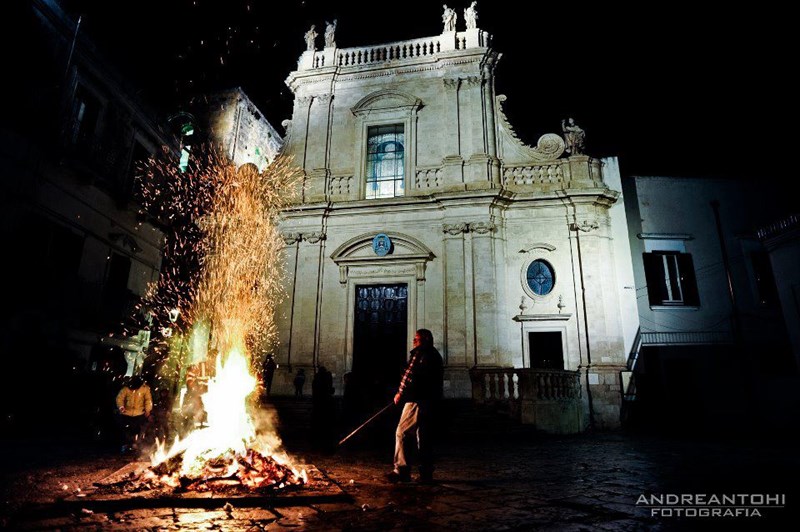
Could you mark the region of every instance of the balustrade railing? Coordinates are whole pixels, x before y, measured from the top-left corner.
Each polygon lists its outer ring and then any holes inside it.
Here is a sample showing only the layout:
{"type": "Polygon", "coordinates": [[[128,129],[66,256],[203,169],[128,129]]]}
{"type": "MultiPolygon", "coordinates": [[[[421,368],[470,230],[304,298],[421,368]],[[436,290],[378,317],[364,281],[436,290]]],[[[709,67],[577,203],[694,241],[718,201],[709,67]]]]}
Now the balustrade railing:
{"type": "Polygon", "coordinates": [[[336,62],[338,66],[348,66],[363,65],[397,60],[418,58],[432,56],[441,51],[441,43],[438,37],[426,38],[367,47],[343,49],[338,51],[336,62]]]}
{"type": "Polygon", "coordinates": [[[560,161],[554,163],[534,165],[505,166],[502,173],[503,177],[503,185],[510,186],[546,185],[555,184],[561,186],[565,186],[565,177],[564,173],[565,163],[560,161]]]}
{"type": "Polygon", "coordinates": [[[510,412],[515,415],[519,414],[521,402],[579,402],[581,397],[579,371],[517,368],[472,368],[470,372],[472,383],[472,398],[478,404],[492,404],[508,406],[510,412]]]}

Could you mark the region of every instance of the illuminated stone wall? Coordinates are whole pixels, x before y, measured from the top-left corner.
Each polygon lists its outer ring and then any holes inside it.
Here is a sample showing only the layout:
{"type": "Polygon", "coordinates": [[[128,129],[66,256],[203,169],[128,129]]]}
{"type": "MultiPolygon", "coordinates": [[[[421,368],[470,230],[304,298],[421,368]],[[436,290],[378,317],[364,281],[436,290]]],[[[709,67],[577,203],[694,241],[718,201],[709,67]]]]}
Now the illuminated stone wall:
{"type": "MultiPolygon", "coordinates": [[[[445,395],[454,398],[471,397],[469,368],[531,367],[529,332],[561,333],[565,369],[582,371],[584,427],[589,423],[588,392],[593,392],[596,426],[611,427],[618,425],[620,398],[619,376],[636,328],[634,292],[623,288],[631,283],[630,251],[613,240],[625,232],[624,209],[612,209],[619,199],[619,176],[615,159],[608,164],[580,153],[564,158],[565,139],[555,134],[543,135],[535,148],[521,144],[501,109],[503,98],[494,92],[494,74],[499,55],[490,45],[492,36],[477,29],[394,43],[304,52],[286,82],[296,96],[285,149],[306,172],[300,204],[285,213],[282,227],[286,244],[287,298],[280,311],[281,349],[278,362],[286,369],[323,364],[334,373],[341,394],[343,374],[352,369],[355,285],[406,283],[409,289],[407,351],[416,328],[430,328],[446,363],[445,395]],[[404,133],[404,192],[396,197],[367,199],[366,143],[370,126],[401,125],[404,133]],[[538,296],[526,283],[527,266],[539,258],[555,270],[556,281],[550,293],[538,296]],[[381,257],[372,250],[372,239],[383,232],[396,244],[392,253],[381,257]],[[608,185],[605,172],[614,177],[615,189],[608,185]]],[[[276,386],[290,394],[291,373],[276,376],[276,386]]]]}

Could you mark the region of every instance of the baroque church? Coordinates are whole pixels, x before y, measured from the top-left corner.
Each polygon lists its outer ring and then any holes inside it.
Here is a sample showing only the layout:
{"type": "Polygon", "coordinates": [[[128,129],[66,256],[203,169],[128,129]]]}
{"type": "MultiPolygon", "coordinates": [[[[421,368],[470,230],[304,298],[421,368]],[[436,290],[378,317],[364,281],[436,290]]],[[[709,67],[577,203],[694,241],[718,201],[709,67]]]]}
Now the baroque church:
{"type": "Polygon", "coordinates": [[[502,110],[504,96],[495,93],[495,69],[502,54],[492,48],[492,37],[469,18],[463,32],[446,18],[442,34],[399,42],[338,48],[330,23],[320,50],[313,27],[306,36],[307,48],[286,80],[295,97],[283,150],[305,173],[296,203],[284,212],[280,226],[285,244],[285,299],[277,316],[280,335],[276,388],[290,389],[294,372],[324,366],[333,373],[338,394],[346,381],[388,400],[398,384],[415,329],[430,329],[445,362],[445,397],[515,402],[523,421],[553,432],[576,432],[591,427],[618,427],[627,354],[636,332],[636,301],[617,159],[598,160],[584,153],[582,129],[570,120],[555,125],[563,134],[544,134],[534,148],[519,141],[502,110]]]}

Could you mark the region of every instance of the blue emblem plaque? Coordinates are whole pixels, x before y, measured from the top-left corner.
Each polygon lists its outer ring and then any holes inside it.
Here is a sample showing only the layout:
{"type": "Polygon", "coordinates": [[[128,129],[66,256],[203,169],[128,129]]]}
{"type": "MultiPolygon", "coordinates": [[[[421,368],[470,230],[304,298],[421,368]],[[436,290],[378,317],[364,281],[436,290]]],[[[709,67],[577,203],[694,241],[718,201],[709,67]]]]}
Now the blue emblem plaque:
{"type": "Polygon", "coordinates": [[[390,253],[392,248],[392,243],[390,238],[386,234],[380,233],[374,237],[372,245],[374,253],[379,256],[384,256],[390,253]]]}

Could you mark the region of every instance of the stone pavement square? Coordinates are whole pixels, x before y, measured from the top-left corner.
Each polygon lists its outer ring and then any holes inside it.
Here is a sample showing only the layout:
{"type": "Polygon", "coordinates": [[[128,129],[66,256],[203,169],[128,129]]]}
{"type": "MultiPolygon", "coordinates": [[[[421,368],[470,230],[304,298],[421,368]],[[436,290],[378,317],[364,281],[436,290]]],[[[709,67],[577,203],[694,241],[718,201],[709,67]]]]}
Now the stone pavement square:
{"type": "Polygon", "coordinates": [[[758,530],[788,530],[800,515],[800,491],[796,486],[800,473],[800,461],[795,440],[669,438],[620,432],[558,437],[532,433],[491,437],[449,437],[439,442],[435,484],[387,484],[383,476],[391,467],[391,449],[385,445],[342,447],[334,453],[317,453],[301,443],[286,443],[291,454],[314,466],[347,496],[344,501],[305,500],[276,506],[231,500],[231,508],[183,508],[172,498],[167,506],[118,508],[108,512],[93,509],[85,488],[125,466],[129,459],[87,442],[39,442],[34,446],[8,440],[2,441],[2,507],[0,527],[12,530],[362,530],[758,530]],[[760,516],[707,517],[680,515],[651,515],[651,509],[637,503],[642,496],[664,494],[728,494],[733,493],[784,494],[784,507],[760,507],[760,516]]]}

